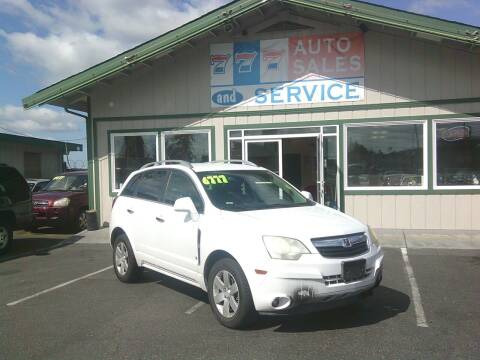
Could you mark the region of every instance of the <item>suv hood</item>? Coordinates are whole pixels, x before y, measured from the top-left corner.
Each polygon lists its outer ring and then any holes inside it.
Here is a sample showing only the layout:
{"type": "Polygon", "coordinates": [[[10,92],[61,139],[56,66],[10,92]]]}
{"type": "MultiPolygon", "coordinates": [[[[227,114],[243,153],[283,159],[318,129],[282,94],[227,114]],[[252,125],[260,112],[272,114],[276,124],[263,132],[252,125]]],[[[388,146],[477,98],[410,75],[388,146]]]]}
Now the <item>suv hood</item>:
{"type": "Polygon", "coordinates": [[[53,191],[49,192],[41,192],[32,194],[32,200],[46,200],[53,201],[57,200],[61,198],[68,197],[72,196],[76,192],[66,191],[53,191]]]}
{"type": "Polygon", "coordinates": [[[288,208],[263,210],[230,213],[234,216],[243,218],[246,227],[251,225],[264,235],[274,235],[308,239],[318,237],[325,237],[349,234],[367,231],[367,227],[357,220],[343,213],[321,205],[288,208]]]}

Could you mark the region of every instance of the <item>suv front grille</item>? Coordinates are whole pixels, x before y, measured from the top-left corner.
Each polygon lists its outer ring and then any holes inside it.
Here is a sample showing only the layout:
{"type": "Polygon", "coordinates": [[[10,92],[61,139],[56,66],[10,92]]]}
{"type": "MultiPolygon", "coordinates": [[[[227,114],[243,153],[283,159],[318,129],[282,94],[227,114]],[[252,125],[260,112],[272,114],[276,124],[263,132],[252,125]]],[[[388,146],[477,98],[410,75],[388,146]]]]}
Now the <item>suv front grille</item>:
{"type": "Polygon", "coordinates": [[[367,237],[365,233],[358,233],[354,234],[333,237],[315,238],[311,239],[313,244],[321,255],[327,258],[345,258],[357,256],[365,253],[369,250],[368,245],[367,237]]]}

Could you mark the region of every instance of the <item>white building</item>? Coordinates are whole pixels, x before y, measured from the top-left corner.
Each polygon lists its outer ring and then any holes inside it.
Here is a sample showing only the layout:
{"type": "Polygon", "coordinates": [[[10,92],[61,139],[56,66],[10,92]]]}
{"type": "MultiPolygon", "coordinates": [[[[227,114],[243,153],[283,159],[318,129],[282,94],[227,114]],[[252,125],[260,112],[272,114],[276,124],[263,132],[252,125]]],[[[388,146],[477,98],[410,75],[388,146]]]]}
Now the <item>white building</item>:
{"type": "Polygon", "coordinates": [[[315,0],[239,0],[222,7],[174,30],[36,93],[24,100],[25,109],[45,103],[85,112],[87,117],[89,173],[91,181],[90,207],[97,209],[102,223],[109,221],[112,200],[128,173],[147,162],[164,159],[182,159],[195,162],[229,158],[250,160],[271,169],[303,190],[310,190],[319,202],[338,208],[378,228],[427,229],[480,229],[480,83],[479,28],[357,1],[332,0],[328,2],[315,0]]]}
{"type": "Polygon", "coordinates": [[[0,162],[16,168],[25,178],[38,178],[49,179],[64,171],[64,155],[68,155],[72,151],[82,151],[82,145],[73,143],[44,139],[5,133],[0,133],[0,162]]]}

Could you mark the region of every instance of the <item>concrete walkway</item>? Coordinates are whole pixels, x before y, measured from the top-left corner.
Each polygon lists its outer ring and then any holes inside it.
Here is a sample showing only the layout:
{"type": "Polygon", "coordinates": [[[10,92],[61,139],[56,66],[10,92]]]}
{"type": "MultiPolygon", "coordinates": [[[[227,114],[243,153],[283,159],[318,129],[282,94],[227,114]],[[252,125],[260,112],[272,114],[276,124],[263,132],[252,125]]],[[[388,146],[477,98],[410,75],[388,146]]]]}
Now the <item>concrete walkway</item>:
{"type": "Polygon", "coordinates": [[[375,229],[378,239],[384,247],[401,248],[399,247],[414,248],[449,249],[480,249],[480,231],[454,230],[408,230],[386,229],[375,229]]]}
{"type": "MultiPolygon", "coordinates": [[[[375,233],[383,247],[400,248],[404,247],[409,248],[444,249],[480,249],[480,231],[437,230],[408,230],[386,229],[374,229],[375,233]]],[[[96,231],[84,231],[74,236],[81,238],[75,243],[82,244],[102,244],[109,243],[109,232],[107,227],[96,231]]]]}
{"type": "Polygon", "coordinates": [[[106,227],[95,231],[91,231],[85,230],[77,234],[76,236],[80,237],[80,240],[76,241],[77,244],[108,244],[110,243],[109,236],[109,229],[110,228],[106,227]]]}

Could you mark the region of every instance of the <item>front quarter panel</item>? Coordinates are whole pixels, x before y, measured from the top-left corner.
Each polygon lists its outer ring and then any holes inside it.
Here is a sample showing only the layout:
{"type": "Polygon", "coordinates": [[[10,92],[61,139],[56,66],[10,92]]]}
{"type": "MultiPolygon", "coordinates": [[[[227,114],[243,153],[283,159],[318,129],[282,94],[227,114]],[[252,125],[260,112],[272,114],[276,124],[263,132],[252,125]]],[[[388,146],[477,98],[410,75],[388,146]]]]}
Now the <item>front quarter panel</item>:
{"type": "MultiPolygon", "coordinates": [[[[221,216],[205,216],[201,225],[201,270],[204,274],[206,261],[209,255],[216,251],[223,251],[229,254],[238,262],[249,281],[256,268],[261,267],[268,258],[268,254],[264,246],[260,230],[255,226],[251,224],[242,224],[234,221],[228,216],[219,215],[221,216]]],[[[203,284],[205,289],[207,284],[203,284]]]]}

